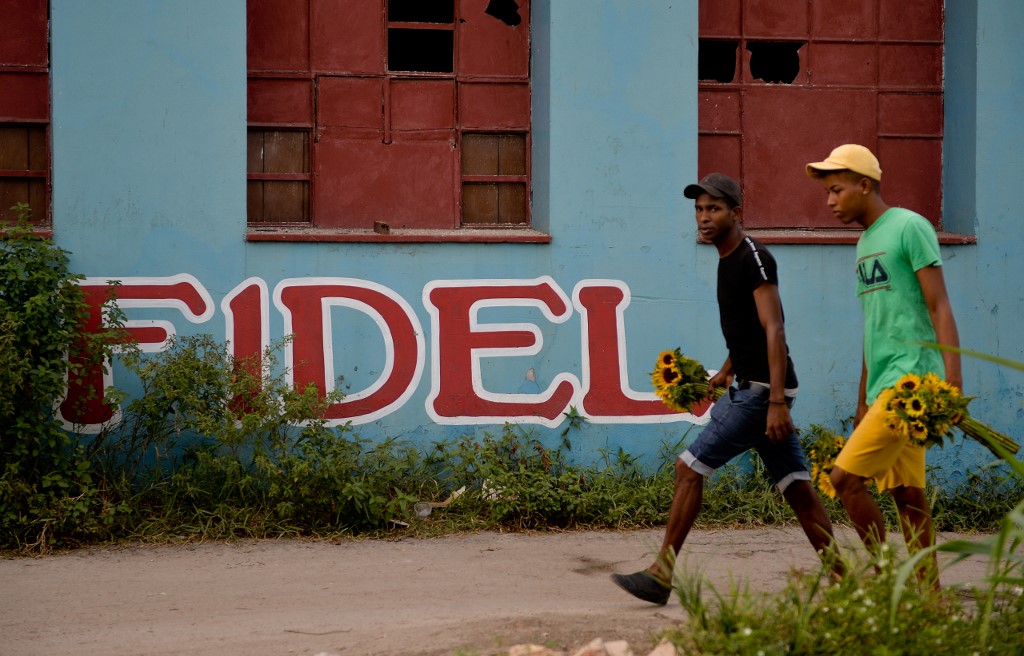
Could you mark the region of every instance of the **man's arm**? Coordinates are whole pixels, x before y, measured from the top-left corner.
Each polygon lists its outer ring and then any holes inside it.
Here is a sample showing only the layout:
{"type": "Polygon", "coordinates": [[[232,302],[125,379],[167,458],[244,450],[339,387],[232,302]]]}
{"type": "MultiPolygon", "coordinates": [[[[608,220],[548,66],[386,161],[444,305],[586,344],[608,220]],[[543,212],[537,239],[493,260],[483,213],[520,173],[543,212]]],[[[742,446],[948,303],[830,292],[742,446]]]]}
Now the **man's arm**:
{"type": "Polygon", "coordinates": [[[794,427],[784,395],[787,361],[785,332],[781,304],[777,284],[764,283],[754,290],[754,298],[760,322],[765,332],[767,340],[767,350],[771,387],[766,432],[770,440],[777,443],[782,441],[793,432],[794,427]]]}
{"type": "MultiPolygon", "coordinates": [[[[937,343],[945,346],[960,347],[958,332],[948,296],[941,266],[927,266],[918,270],[916,274],[935,331],[937,343]]],[[[946,381],[962,390],[961,358],[959,353],[943,350],[946,381]]]]}
{"type": "Polygon", "coordinates": [[[866,398],[866,387],[867,375],[866,362],[862,356],[862,368],[859,385],[857,407],[854,418],[854,427],[858,426],[868,409],[866,398]]]}

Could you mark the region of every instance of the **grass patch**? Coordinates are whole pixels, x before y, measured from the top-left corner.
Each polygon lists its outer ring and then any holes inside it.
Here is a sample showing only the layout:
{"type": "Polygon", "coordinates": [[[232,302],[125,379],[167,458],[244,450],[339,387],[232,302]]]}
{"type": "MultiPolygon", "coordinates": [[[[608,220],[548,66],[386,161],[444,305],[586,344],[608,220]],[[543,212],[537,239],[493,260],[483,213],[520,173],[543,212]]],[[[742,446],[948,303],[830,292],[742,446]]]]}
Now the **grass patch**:
{"type": "Polygon", "coordinates": [[[834,586],[822,583],[827,578],[818,573],[792,577],[783,591],[773,594],[756,594],[736,583],[727,591],[718,591],[695,573],[677,572],[677,597],[688,617],[680,626],[665,633],[663,637],[674,644],[680,654],[731,654],[749,656],[840,654],[881,656],[922,654],[943,655],[1020,653],[1020,632],[1024,627],[1024,610],[1019,593],[1006,589],[992,609],[981,608],[970,598],[986,594],[976,589],[968,595],[953,589],[936,590],[905,581],[900,566],[904,564],[885,551],[879,559],[859,566],[851,563],[851,574],[834,586]]]}

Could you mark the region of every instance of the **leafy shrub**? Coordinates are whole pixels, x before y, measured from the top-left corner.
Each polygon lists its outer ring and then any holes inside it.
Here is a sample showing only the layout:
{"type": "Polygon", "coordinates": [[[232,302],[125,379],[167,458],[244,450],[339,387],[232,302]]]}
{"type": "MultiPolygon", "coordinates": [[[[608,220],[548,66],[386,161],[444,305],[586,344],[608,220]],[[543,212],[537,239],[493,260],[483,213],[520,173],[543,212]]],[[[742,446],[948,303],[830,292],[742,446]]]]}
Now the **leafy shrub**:
{"type": "Polygon", "coordinates": [[[136,353],[124,358],[125,366],[138,377],[143,391],[124,406],[122,423],[101,437],[102,444],[94,448],[110,471],[130,472],[145,511],[135,530],[143,534],[170,532],[212,537],[287,535],[372,530],[405,515],[405,506],[416,499],[403,492],[419,462],[416,450],[389,440],[375,446],[351,434],[349,426],[331,427],[324,417],[329,405],[343,400],[340,392],[321,394],[314,384],[296,390],[279,367],[279,353],[288,340],[272,345],[263,352],[260,364],[238,360],[208,334],[175,338],[166,350],[151,356],[136,353]]]}
{"type": "Polygon", "coordinates": [[[107,310],[106,329],[98,333],[82,333],[90,309],[77,282],[83,278],[70,272],[67,252],[33,233],[25,204],[12,207],[20,218],[19,224],[5,226],[0,244],[0,545],[11,547],[34,545],[41,549],[70,540],[93,539],[107,534],[114,508],[104,482],[94,478],[90,461],[83,450],[64,429],[55,412],[56,404],[64,397],[67,380],[108,359],[121,338],[120,318],[115,309],[107,310]]]}

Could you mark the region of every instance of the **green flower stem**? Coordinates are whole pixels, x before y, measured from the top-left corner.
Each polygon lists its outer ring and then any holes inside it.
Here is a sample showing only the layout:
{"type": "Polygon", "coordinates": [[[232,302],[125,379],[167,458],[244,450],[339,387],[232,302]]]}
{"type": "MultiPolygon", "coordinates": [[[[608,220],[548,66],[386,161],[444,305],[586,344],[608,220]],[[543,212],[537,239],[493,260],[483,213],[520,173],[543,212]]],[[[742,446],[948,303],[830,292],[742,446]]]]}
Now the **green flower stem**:
{"type": "Polygon", "coordinates": [[[993,448],[992,444],[998,444],[1000,448],[1014,456],[1019,451],[1020,447],[1016,442],[1009,437],[991,428],[968,414],[965,415],[958,426],[966,435],[984,445],[998,457],[1002,458],[1003,454],[993,448]]]}
{"type": "MultiPolygon", "coordinates": [[[[708,386],[706,382],[702,383],[696,383],[695,385],[696,389],[702,393],[705,397],[708,396],[708,386]]],[[[726,389],[721,387],[716,387],[714,391],[714,399],[715,401],[719,400],[724,393],[725,393],[726,389]]]]}

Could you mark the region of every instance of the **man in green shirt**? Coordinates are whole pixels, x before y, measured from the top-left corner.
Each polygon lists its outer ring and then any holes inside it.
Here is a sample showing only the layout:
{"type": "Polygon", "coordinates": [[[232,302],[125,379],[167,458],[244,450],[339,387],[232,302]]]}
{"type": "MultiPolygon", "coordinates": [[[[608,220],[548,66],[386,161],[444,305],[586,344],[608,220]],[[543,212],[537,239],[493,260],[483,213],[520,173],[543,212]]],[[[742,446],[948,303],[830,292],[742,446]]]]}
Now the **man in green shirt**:
{"type": "Polygon", "coordinates": [[[863,359],[854,431],[838,456],[830,478],[860,537],[874,551],[886,540],[883,515],[866,487],[867,479],[874,479],[880,491],[888,491],[895,501],[904,537],[911,551],[933,544],[932,518],[925,492],[925,447],[911,443],[908,436],[886,426],[883,404],[876,401],[880,392],[896,383],[903,375],[934,373],[959,389],[962,385],[960,354],[922,346],[923,342],[959,347],[959,338],[943,276],[938,241],[934,228],[925,218],[909,210],[887,206],[880,195],[881,171],[877,158],[864,146],[849,144],[836,147],[824,161],[807,164],[806,174],[824,185],[830,210],[842,224],[858,223],[865,228],[857,243],[857,291],[864,317],[863,359]]]}

